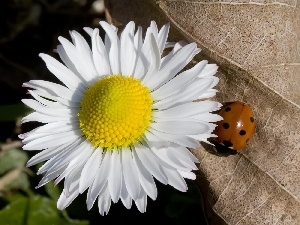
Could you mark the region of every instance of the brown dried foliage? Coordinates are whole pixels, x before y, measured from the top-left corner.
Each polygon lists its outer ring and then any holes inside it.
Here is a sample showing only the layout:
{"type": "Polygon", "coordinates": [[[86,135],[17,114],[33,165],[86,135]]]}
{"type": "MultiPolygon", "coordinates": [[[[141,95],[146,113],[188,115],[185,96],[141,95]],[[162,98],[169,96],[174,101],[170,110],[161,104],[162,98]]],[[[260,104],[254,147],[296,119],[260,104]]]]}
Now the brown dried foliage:
{"type": "Polygon", "coordinates": [[[218,88],[217,100],[221,102],[236,101],[242,101],[251,105],[256,116],[257,124],[256,133],[246,148],[239,154],[226,157],[213,154],[205,148],[199,149],[193,151],[200,161],[197,181],[206,196],[210,224],[300,224],[300,74],[300,18],[299,1],[285,0],[222,0],[218,1],[210,0],[111,0],[106,2],[108,9],[106,13],[108,20],[121,27],[130,20],[134,20],[145,27],[149,25],[151,20],[156,20],[160,26],[170,20],[172,29],[169,38],[177,41],[184,38],[190,41],[194,41],[203,49],[198,59],[207,59],[219,65],[219,70],[218,74],[220,81],[218,88]]]}

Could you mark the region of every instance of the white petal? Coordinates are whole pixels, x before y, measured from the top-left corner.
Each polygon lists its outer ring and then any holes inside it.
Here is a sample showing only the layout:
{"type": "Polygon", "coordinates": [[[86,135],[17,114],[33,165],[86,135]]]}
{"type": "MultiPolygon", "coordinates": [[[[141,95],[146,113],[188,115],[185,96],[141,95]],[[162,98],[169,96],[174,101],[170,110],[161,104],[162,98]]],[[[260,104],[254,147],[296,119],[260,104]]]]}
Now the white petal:
{"type": "Polygon", "coordinates": [[[67,131],[71,131],[72,130],[77,129],[78,126],[75,122],[74,124],[69,122],[59,121],[57,122],[52,122],[39,127],[32,133],[50,133],[48,134],[57,133],[62,133],[67,131]]]}
{"type": "Polygon", "coordinates": [[[177,42],[166,42],[165,47],[165,49],[170,48],[174,48],[174,47],[176,43],[177,42]]]}
{"type": "Polygon", "coordinates": [[[50,72],[51,72],[62,82],[70,89],[74,91],[79,88],[79,89],[83,89],[83,84],[81,80],[69,69],[65,66],[52,57],[48,55],[42,53],[38,55],[45,61],[46,65],[50,72]]]}
{"type": "Polygon", "coordinates": [[[212,89],[210,90],[209,90],[205,92],[198,96],[198,99],[201,99],[210,98],[216,95],[217,91],[218,90],[212,89]]]}
{"type": "Polygon", "coordinates": [[[146,129],[144,136],[145,134],[145,136],[148,141],[155,142],[159,142],[163,140],[164,139],[160,139],[162,138],[156,136],[152,133],[147,130],[146,129]]]}
{"type": "Polygon", "coordinates": [[[63,190],[57,202],[57,208],[60,210],[62,210],[69,206],[72,202],[78,195],[79,194],[78,189],[78,185],[79,187],[78,181],[77,183],[74,187],[68,194],[67,196],[65,190],[63,190]]]}
{"type": "Polygon", "coordinates": [[[43,177],[39,183],[35,188],[37,189],[43,186],[60,175],[66,168],[66,166],[63,167],[55,172],[49,175],[43,177]]]}
{"type": "Polygon", "coordinates": [[[32,80],[28,82],[23,84],[23,87],[27,87],[35,89],[54,96],[58,96],[61,98],[63,98],[69,101],[80,102],[81,100],[81,96],[80,92],[75,92],[59,84],[53,83],[48,81],[38,80],[32,80]]]}
{"type": "Polygon", "coordinates": [[[35,128],[32,130],[28,132],[20,134],[18,136],[20,139],[24,139],[31,135],[31,134],[35,133],[35,131],[40,127],[36,127],[38,128],[35,128]]]}
{"type": "Polygon", "coordinates": [[[148,63],[148,64],[146,64],[147,66],[150,62],[150,60],[148,58],[149,54],[150,56],[151,49],[151,45],[150,41],[151,43],[150,37],[151,35],[155,37],[154,38],[156,41],[155,36],[155,35],[152,31],[151,27],[148,27],[146,31],[145,37],[144,39],[144,43],[143,43],[141,51],[144,55],[145,56],[148,63]]]}
{"type": "Polygon", "coordinates": [[[67,99],[59,96],[54,95],[50,95],[49,93],[43,91],[37,90],[32,90],[32,92],[46,99],[52,100],[53,101],[58,103],[56,104],[59,104],[65,107],[74,108],[78,108],[79,106],[78,102],[75,101],[80,101],[78,100],[82,99],[81,93],[77,92],[78,94],[78,95],[74,93],[73,94],[70,100],[67,99]]]}
{"type": "Polygon", "coordinates": [[[109,57],[112,73],[115,74],[115,75],[120,73],[120,51],[119,53],[120,46],[120,42],[116,32],[113,28],[112,26],[111,26],[107,23],[103,21],[100,21],[100,24],[105,31],[108,36],[110,40],[110,47],[108,53],[109,51],[109,57]]]}
{"type": "Polygon", "coordinates": [[[67,145],[62,145],[56,148],[49,148],[42,151],[35,155],[27,162],[26,166],[28,167],[32,166],[49,159],[51,158],[61,151],[67,145]]]}
{"type": "Polygon", "coordinates": [[[192,117],[198,120],[209,122],[215,122],[219,121],[223,119],[220,115],[216,114],[214,114],[206,112],[207,113],[203,113],[195,115],[192,117]]]}
{"type": "MultiPolygon", "coordinates": [[[[83,57],[87,61],[90,63],[92,59],[92,53],[90,48],[88,44],[81,34],[80,34],[76,31],[71,31],[70,33],[74,41],[74,44],[75,46],[83,57]]],[[[94,67],[90,68],[93,69],[93,68],[94,67]]]]}
{"type": "Polygon", "coordinates": [[[68,149],[60,154],[54,157],[48,161],[41,167],[39,169],[37,173],[38,175],[42,173],[46,172],[45,176],[47,176],[53,173],[69,164],[74,158],[80,154],[80,152],[82,149],[83,142],[79,145],[77,145],[73,148],[74,145],[69,145],[73,147],[68,147],[68,149]]]}
{"type": "Polygon", "coordinates": [[[34,121],[43,123],[47,123],[61,121],[69,122],[73,119],[72,118],[68,116],[60,117],[49,116],[38,112],[33,112],[28,115],[22,118],[21,122],[24,123],[34,121]]]}
{"type": "Polygon", "coordinates": [[[79,192],[79,184],[80,174],[83,167],[80,165],[73,170],[69,172],[65,178],[64,187],[65,192],[66,190],[66,195],[68,196],[72,194],[72,189],[73,191],[74,186],[76,186],[76,191],[79,192]]]}
{"type": "Polygon", "coordinates": [[[121,189],[120,198],[124,206],[128,209],[130,209],[132,205],[132,198],[130,197],[128,192],[126,186],[124,179],[124,177],[122,178],[122,182],[121,189]]]}
{"type": "MultiPolygon", "coordinates": [[[[184,192],[187,190],[187,186],[184,180],[180,174],[178,173],[177,169],[173,167],[169,164],[164,161],[159,157],[161,165],[162,165],[166,174],[168,178],[168,184],[172,186],[178,190],[184,192]]],[[[162,150],[163,149],[157,150],[152,148],[151,150],[156,153],[162,150]]]]}
{"type": "Polygon", "coordinates": [[[85,27],[83,28],[86,33],[91,37],[92,37],[94,29],[93,29],[89,27],[85,27]]]}
{"type": "Polygon", "coordinates": [[[20,136],[23,140],[22,141],[23,144],[26,144],[37,139],[48,136],[52,133],[49,134],[49,133],[44,134],[46,133],[36,133],[36,129],[37,130],[39,129],[37,128],[35,129],[30,132],[20,135],[20,136]]]}
{"type": "Polygon", "coordinates": [[[88,160],[85,165],[81,173],[80,181],[79,186],[79,192],[82,193],[89,187],[91,186],[96,176],[98,170],[101,164],[102,158],[102,150],[101,148],[97,148],[92,155],[88,160]]]}
{"type": "Polygon", "coordinates": [[[58,147],[56,148],[59,149],[58,153],[52,157],[45,163],[40,167],[37,173],[37,174],[41,174],[45,172],[52,167],[60,160],[63,158],[65,158],[66,155],[70,154],[76,146],[80,144],[80,140],[76,140],[75,142],[66,142],[65,144],[58,147]]]}
{"type": "Polygon", "coordinates": [[[146,69],[148,68],[148,64],[149,64],[143,52],[140,52],[138,55],[137,61],[133,76],[135,77],[133,78],[140,79],[145,75],[147,71],[146,69]]]}
{"type": "Polygon", "coordinates": [[[157,25],[155,21],[151,21],[150,24],[149,28],[148,29],[152,34],[155,38],[156,41],[158,41],[158,29],[157,25]]]}
{"type": "Polygon", "coordinates": [[[109,189],[107,183],[103,188],[99,194],[98,200],[98,204],[99,212],[102,216],[106,215],[109,211],[111,204],[111,198],[110,193],[108,189],[109,189]]]}
{"type": "Polygon", "coordinates": [[[160,55],[156,40],[152,34],[150,34],[150,38],[151,52],[150,50],[151,56],[151,63],[147,73],[146,74],[143,78],[142,80],[142,84],[148,86],[149,82],[152,78],[154,74],[158,73],[158,72],[160,65],[160,55]]]}
{"type": "Polygon", "coordinates": [[[187,43],[183,41],[180,41],[176,43],[173,47],[172,51],[167,54],[167,55],[162,58],[161,63],[161,68],[163,68],[172,58],[180,49],[186,45],[187,45],[187,43]]]}
{"type": "Polygon", "coordinates": [[[184,178],[190,179],[191,180],[195,180],[196,179],[196,175],[192,172],[182,171],[178,170],[178,173],[184,178]]]}
{"type": "Polygon", "coordinates": [[[196,79],[204,80],[209,79],[213,79],[214,83],[213,81],[211,85],[209,88],[210,89],[214,87],[218,84],[219,80],[219,78],[214,76],[206,76],[203,78],[198,78],[196,79]]]}
{"type": "Polygon", "coordinates": [[[214,111],[218,106],[219,103],[214,101],[206,100],[207,101],[191,102],[187,103],[170,108],[165,110],[161,110],[157,112],[154,112],[154,117],[172,119],[180,118],[184,118],[192,116],[203,113],[208,112],[214,111]]]}
{"type": "MultiPolygon", "coordinates": [[[[166,152],[169,157],[170,158],[175,160],[173,161],[175,161],[177,157],[177,159],[181,165],[188,169],[183,169],[177,168],[177,169],[185,171],[189,170],[187,171],[196,170],[198,169],[194,161],[187,157],[186,157],[182,154],[178,154],[179,151],[184,151],[182,150],[183,148],[180,150],[179,150],[172,148],[168,148],[166,152]]],[[[187,149],[186,151],[188,151],[187,149]]]]}
{"type": "MultiPolygon", "coordinates": [[[[211,145],[214,145],[208,141],[208,138],[216,137],[218,136],[211,133],[205,133],[207,134],[192,135],[189,136],[199,141],[201,141],[211,145]]],[[[213,131],[212,129],[211,132],[213,131]]]]}
{"type": "MultiPolygon", "coordinates": [[[[77,157],[74,157],[70,162],[68,166],[64,172],[56,179],[55,184],[55,185],[61,181],[64,177],[71,176],[68,174],[73,173],[78,173],[80,176],[81,171],[83,168],[83,166],[86,162],[93,152],[93,147],[87,142],[81,142],[83,143],[79,146],[77,147],[79,148],[78,152],[80,152],[77,157]]],[[[64,186],[66,190],[69,190],[68,186],[69,188],[70,183],[68,183],[68,181],[71,182],[73,178],[69,178],[69,180],[66,179],[65,182],[65,186],[64,186]]]]}
{"type": "Polygon", "coordinates": [[[195,140],[191,138],[186,136],[174,135],[165,133],[155,130],[151,128],[149,128],[149,132],[153,133],[155,136],[159,137],[164,140],[168,141],[184,146],[196,149],[200,147],[200,143],[195,140]]]}
{"type": "Polygon", "coordinates": [[[130,21],[126,26],[121,35],[120,41],[121,47],[121,71],[122,75],[127,76],[128,76],[132,75],[136,64],[136,60],[137,56],[136,51],[134,44],[134,33],[135,25],[133,21],[130,21]]]}
{"type": "Polygon", "coordinates": [[[108,178],[108,187],[111,197],[112,200],[115,204],[119,199],[121,190],[122,180],[122,174],[121,155],[116,148],[112,152],[111,160],[110,165],[110,170],[108,178]]]}
{"type": "Polygon", "coordinates": [[[62,45],[58,45],[56,50],[57,50],[58,53],[61,59],[66,66],[81,80],[82,78],[72,61],[70,59],[62,45]]]}
{"type": "Polygon", "coordinates": [[[19,135],[19,139],[23,139],[23,143],[25,144],[35,139],[47,136],[51,134],[63,133],[77,129],[78,126],[76,121],[74,124],[70,121],[69,122],[63,121],[59,121],[57,122],[51,122],[49,123],[34,129],[32,131],[25,133],[19,135]]]}
{"type": "Polygon", "coordinates": [[[144,76],[145,74],[145,70],[146,70],[145,66],[147,63],[145,59],[145,57],[141,52],[142,47],[143,43],[142,38],[142,28],[143,27],[139,26],[136,33],[134,37],[134,44],[136,51],[136,64],[133,71],[132,75],[136,78],[140,78],[144,76]]]}
{"type": "Polygon", "coordinates": [[[147,194],[148,196],[154,200],[157,198],[157,190],[156,185],[153,178],[151,174],[144,166],[138,157],[135,150],[132,151],[133,155],[136,166],[138,168],[137,172],[138,172],[139,181],[140,181],[142,187],[147,194]]]}
{"type": "Polygon", "coordinates": [[[198,159],[185,147],[178,147],[176,148],[170,148],[167,150],[168,154],[176,154],[178,159],[185,158],[187,158],[192,161],[196,163],[199,163],[198,159]]]}
{"type": "Polygon", "coordinates": [[[87,198],[87,207],[89,211],[92,207],[96,199],[100,192],[104,187],[107,182],[110,170],[111,162],[111,153],[108,151],[107,151],[99,168],[97,171],[96,177],[91,187],[89,188],[87,198]]]}
{"type": "Polygon", "coordinates": [[[146,169],[158,180],[162,183],[165,184],[167,184],[167,177],[163,169],[155,155],[147,148],[146,147],[139,144],[137,144],[133,147],[135,147],[135,151],[146,169]]]}
{"type": "Polygon", "coordinates": [[[63,144],[67,142],[73,142],[78,139],[79,139],[80,135],[79,136],[78,131],[71,131],[63,133],[49,135],[32,141],[24,145],[23,148],[24,150],[28,150],[32,149],[41,150],[46,148],[58,146],[63,144]]]}
{"type": "Polygon", "coordinates": [[[164,140],[157,142],[156,140],[155,142],[147,140],[148,139],[145,139],[149,147],[150,145],[151,147],[159,149],[168,147],[170,146],[170,142],[164,140]]]}
{"type": "Polygon", "coordinates": [[[48,136],[49,134],[53,134],[62,133],[78,129],[78,126],[77,121],[54,121],[56,122],[51,122],[47,124],[41,126],[34,129],[29,132],[25,133],[19,135],[19,138],[24,139],[23,142],[26,143],[27,143],[37,138],[48,136]]]}
{"type": "Polygon", "coordinates": [[[167,154],[167,148],[163,148],[159,149],[152,148],[153,152],[162,160],[171,166],[179,170],[186,171],[191,171],[191,169],[186,167],[185,165],[181,163],[177,157],[173,154],[167,154]]]}
{"type": "Polygon", "coordinates": [[[146,211],[147,201],[147,196],[143,189],[142,188],[138,197],[135,201],[135,203],[138,209],[141,213],[144,213],[146,211]]]}
{"type": "Polygon", "coordinates": [[[164,121],[166,122],[161,122],[153,123],[149,126],[152,126],[150,127],[158,131],[165,133],[179,135],[185,135],[194,134],[205,133],[209,131],[209,126],[206,125],[208,124],[192,122],[188,121],[164,121]]]}
{"type": "Polygon", "coordinates": [[[104,40],[105,38],[104,42],[107,53],[109,53],[111,45],[110,39],[109,38],[107,34],[106,32],[105,36],[104,40]]]}
{"type": "Polygon", "coordinates": [[[176,53],[173,57],[158,73],[154,74],[151,80],[147,85],[151,91],[159,87],[170,80],[171,79],[189,63],[196,54],[200,52],[200,51],[195,43],[192,43],[185,46],[176,53]]]}
{"type": "Polygon", "coordinates": [[[200,78],[205,77],[212,76],[216,74],[218,67],[216,64],[207,64],[203,71],[199,74],[199,76],[200,78]]]}
{"type": "Polygon", "coordinates": [[[190,84],[185,86],[176,93],[173,95],[153,104],[154,109],[155,108],[159,108],[160,110],[165,109],[179,105],[183,103],[191,102],[192,101],[197,100],[199,95],[203,94],[205,92],[211,87],[214,82],[214,78],[202,78],[204,79],[193,80],[195,81],[190,84]]]}
{"type": "Polygon", "coordinates": [[[66,107],[55,108],[51,108],[43,105],[37,101],[32,99],[22,99],[21,101],[26,105],[31,108],[38,112],[43,113],[47,115],[60,117],[61,115],[66,116],[72,116],[72,113],[70,109],[66,107]]]}
{"type": "Polygon", "coordinates": [[[138,28],[134,37],[134,42],[135,48],[137,53],[139,54],[141,50],[143,42],[142,41],[142,27],[140,26],[138,26],[138,28]]]}
{"type": "Polygon", "coordinates": [[[87,81],[88,82],[94,79],[97,74],[91,57],[91,51],[85,40],[83,38],[80,34],[76,32],[72,32],[71,34],[74,39],[76,46],[74,46],[71,42],[66,39],[62,37],[58,38],[63,47],[66,52],[66,53],[74,65],[81,76],[83,80],[87,81]]]}
{"type": "Polygon", "coordinates": [[[174,93],[178,91],[186,84],[190,82],[196,78],[203,69],[207,63],[207,62],[208,61],[204,60],[200,62],[197,65],[190,69],[181,73],[167,83],[151,93],[151,94],[155,100],[160,100],[170,96],[174,93]]]}
{"type": "Polygon", "coordinates": [[[124,181],[126,185],[127,190],[131,198],[134,200],[138,197],[140,190],[140,184],[137,171],[138,169],[135,163],[130,149],[126,148],[123,148],[121,152],[122,154],[122,163],[123,171],[124,181]]]}
{"type": "Polygon", "coordinates": [[[95,67],[96,71],[97,69],[98,76],[108,75],[111,74],[111,71],[109,59],[106,49],[102,40],[99,36],[99,30],[95,28],[92,34],[92,45],[93,59],[95,67]]]}
{"type": "Polygon", "coordinates": [[[170,23],[168,23],[164,25],[163,26],[160,30],[158,34],[158,40],[157,38],[159,49],[161,55],[162,53],[165,48],[166,43],[169,31],[170,25],[170,23]]]}
{"type": "Polygon", "coordinates": [[[145,135],[145,139],[147,143],[149,142],[148,146],[162,148],[169,147],[170,143],[168,141],[164,140],[159,137],[158,137],[152,133],[148,131],[146,131],[144,135],[145,135]]]}
{"type": "Polygon", "coordinates": [[[151,34],[150,29],[149,27],[146,32],[145,39],[140,51],[138,52],[138,56],[137,61],[136,68],[134,72],[134,77],[140,79],[144,77],[149,67],[151,61],[151,57],[149,60],[149,55],[152,54],[154,54],[150,52],[154,50],[151,50],[152,47],[150,38],[151,34]]]}
{"type": "Polygon", "coordinates": [[[54,102],[63,106],[72,107],[78,107],[78,103],[76,102],[67,100],[64,98],[59,97],[55,95],[51,95],[48,93],[43,91],[37,90],[31,90],[32,94],[33,92],[34,94],[44,98],[44,99],[48,99],[54,102]]]}
{"type": "Polygon", "coordinates": [[[59,109],[62,108],[60,109],[69,108],[64,105],[63,105],[58,102],[49,100],[40,96],[35,92],[31,90],[28,90],[28,93],[32,95],[31,96],[41,104],[44,106],[51,108],[55,108],[59,109]]]}
{"type": "Polygon", "coordinates": [[[62,149],[61,150],[59,153],[50,159],[40,167],[39,168],[37,172],[38,175],[44,173],[48,170],[48,173],[51,168],[55,168],[60,162],[60,161],[65,159],[68,156],[74,154],[74,156],[77,152],[76,151],[77,147],[84,141],[80,138],[75,141],[69,142],[67,142],[63,145],[58,147],[62,149]],[[60,147],[64,146],[63,147],[63,148],[60,147]]]}
{"type": "Polygon", "coordinates": [[[172,186],[176,189],[182,192],[186,192],[187,188],[187,187],[186,183],[182,177],[175,168],[173,168],[167,164],[163,162],[162,163],[164,167],[164,170],[168,177],[168,184],[172,186]]]}

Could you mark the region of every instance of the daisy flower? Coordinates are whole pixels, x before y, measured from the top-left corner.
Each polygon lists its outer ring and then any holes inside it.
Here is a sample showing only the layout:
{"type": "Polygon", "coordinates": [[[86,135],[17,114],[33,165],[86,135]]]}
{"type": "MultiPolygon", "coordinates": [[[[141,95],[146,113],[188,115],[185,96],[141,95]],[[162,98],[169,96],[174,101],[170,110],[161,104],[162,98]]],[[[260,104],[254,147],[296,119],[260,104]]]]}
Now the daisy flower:
{"type": "Polygon", "coordinates": [[[112,204],[121,200],[124,206],[129,209],[133,201],[141,213],[146,212],[147,196],[154,200],[157,196],[156,180],[166,185],[168,184],[180,191],[185,192],[187,188],[184,178],[195,179],[195,174],[191,171],[196,170],[197,158],[191,154],[188,148],[199,148],[199,141],[207,141],[215,127],[213,123],[221,119],[218,115],[210,113],[220,108],[220,103],[208,100],[194,101],[215,96],[216,90],[212,88],[218,83],[218,78],[214,76],[218,67],[203,60],[190,69],[180,72],[200,50],[195,43],[187,44],[182,42],[174,43],[167,42],[169,23],[158,30],[156,23],[152,21],[143,41],[141,27],[135,28],[134,22],[129,22],[119,37],[114,26],[103,21],[99,23],[106,33],[104,41],[100,38],[98,29],[84,28],[91,38],[91,47],[77,31],[70,31],[72,42],[62,37],[58,38],[60,43],[56,50],[62,63],[47,54],[40,54],[48,69],[60,80],[62,84],[41,80],[32,80],[24,84],[33,99],[22,99],[23,103],[33,109],[32,113],[23,118],[22,122],[36,121],[44,124],[29,132],[20,135],[24,145],[23,150],[42,150],[28,161],[27,167],[45,161],[36,174],[44,174],[37,188],[54,179],[55,185],[64,180],[64,187],[56,206],[61,210],[69,206],[76,197],[87,190],[87,210],[91,209],[96,201],[101,215],[107,214],[112,204]],[[169,52],[163,53],[167,47],[169,52]]]}

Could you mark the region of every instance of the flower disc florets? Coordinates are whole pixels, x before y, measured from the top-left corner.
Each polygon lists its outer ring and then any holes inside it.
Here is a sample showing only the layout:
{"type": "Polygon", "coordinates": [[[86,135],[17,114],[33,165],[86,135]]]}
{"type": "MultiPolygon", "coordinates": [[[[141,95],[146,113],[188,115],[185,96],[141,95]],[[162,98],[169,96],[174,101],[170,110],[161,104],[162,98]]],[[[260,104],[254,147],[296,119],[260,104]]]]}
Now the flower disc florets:
{"type": "Polygon", "coordinates": [[[150,124],[152,108],[152,99],[148,88],[142,85],[140,81],[131,77],[125,77],[121,75],[113,75],[98,80],[94,85],[92,85],[85,91],[78,116],[79,118],[80,127],[87,139],[96,147],[101,147],[111,149],[118,147],[124,147],[129,146],[138,140],[150,124]]]}

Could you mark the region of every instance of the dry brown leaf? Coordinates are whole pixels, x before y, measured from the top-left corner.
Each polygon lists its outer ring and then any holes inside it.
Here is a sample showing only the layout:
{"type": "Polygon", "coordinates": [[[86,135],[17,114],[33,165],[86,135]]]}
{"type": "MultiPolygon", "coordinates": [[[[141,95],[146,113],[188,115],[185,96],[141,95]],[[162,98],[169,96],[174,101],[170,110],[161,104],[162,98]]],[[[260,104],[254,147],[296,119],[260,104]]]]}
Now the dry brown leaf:
{"type": "Polygon", "coordinates": [[[218,224],[225,223],[233,225],[266,224],[300,224],[300,16],[299,1],[293,0],[221,0],[217,1],[211,0],[198,1],[194,0],[109,0],[107,4],[107,17],[109,21],[122,26],[130,20],[134,20],[138,23],[148,27],[151,20],[156,20],[160,25],[168,21],[172,23],[171,38],[178,41],[179,36],[178,31],[187,39],[196,42],[203,50],[199,58],[204,58],[216,63],[220,66],[218,75],[220,79],[217,98],[221,102],[240,100],[249,103],[252,107],[256,116],[257,128],[254,137],[246,148],[239,154],[233,156],[223,157],[212,154],[205,149],[201,149],[193,151],[200,160],[198,182],[202,189],[206,191],[208,203],[219,217],[224,221],[208,212],[210,224],[218,224]]]}
{"type": "Polygon", "coordinates": [[[0,192],[4,190],[5,190],[6,186],[8,185],[18,178],[22,172],[23,169],[21,168],[17,168],[15,169],[14,169],[8,172],[4,175],[1,177],[0,178],[0,192]]]}

